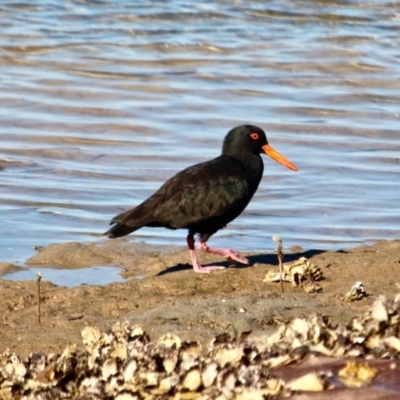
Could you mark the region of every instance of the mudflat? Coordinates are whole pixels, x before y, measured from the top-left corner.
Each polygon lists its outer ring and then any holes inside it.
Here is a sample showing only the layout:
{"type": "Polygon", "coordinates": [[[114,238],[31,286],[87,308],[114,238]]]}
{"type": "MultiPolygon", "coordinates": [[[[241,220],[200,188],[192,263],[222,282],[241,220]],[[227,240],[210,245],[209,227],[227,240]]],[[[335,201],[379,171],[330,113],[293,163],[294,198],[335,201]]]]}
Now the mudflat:
{"type": "MultiPolygon", "coordinates": [[[[81,347],[81,331],[90,324],[103,332],[119,321],[142,326],[153,340],[166,333],[175,333],[183,340],[198,341],[205,346],[218,334],[250,331],[253,338],[274,332],[282,322],[316,313],[329,316],[333,321],[345,325],[356,315],[368,309],[380,295],[392,297],[400,291],[400,240],[379,242],[373,245],[338,251],[292,249],[285,254],[284,263],[304,257],[322,270],[323,278],[319,283],[323,291],[316,293],[307,293],[301,288],[285,282],[283,295],[279,284],[262,282],[268,270],[278,271],[278,260],[272,249],[267,253],[243,253],[250,259],[250,266],[233,265],[215,255],[199,254],[201,263],[222,265],[228,268],[207,274],[197,274],[193,272],[187,250],[182,247],[159,248],[123,239],[90,244],[72,242],[52,245],[38,250],[37,254],[25,262],[27,267],[38,267],[42,268],[41,297],[41,324],[37,323],[37,282],[0,280],[0,303],[2,326],[0,333],[1,352],[7,349],[23,357],[39,352],[61,352],[66,345],[74,343],[81,347]],[[84,284],[70,288],[55,285],[46,280],[46,268],[75,269],[106,265],[120,269],[125,282],[97,286],[84,284]],[[368,295],[357,302],[343,302],[343,297],[357,281],[363,281],[368,295]]],[[[22,268],[7,263],[0,263],[1,274],[22,268]]]]}

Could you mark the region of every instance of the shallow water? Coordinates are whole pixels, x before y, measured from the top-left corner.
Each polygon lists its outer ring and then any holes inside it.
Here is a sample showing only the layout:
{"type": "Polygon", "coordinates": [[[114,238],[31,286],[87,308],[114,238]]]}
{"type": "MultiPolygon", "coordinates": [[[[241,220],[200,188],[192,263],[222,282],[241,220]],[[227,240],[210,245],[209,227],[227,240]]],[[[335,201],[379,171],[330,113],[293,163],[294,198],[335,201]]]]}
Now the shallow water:
{"type": "Polygon", "coordinates": [[[40,273],[44,281],[49,281],[59,286],[73,287],[84,284],[97,285],[105,285],[112,282],[123,282],[124,280],[120,274],[120,269],[109,267],[92,267],[94,268],[76,269],[68,270],[64,269],[38,268],[34,268],[26,269],[3,275],[2,278],[6,280],[18,281],[33,280],[37,280],[38,273],[40,273]]]}
{"type": "MultiPolygon", "coordinates": [[[[0,209],[1,229],[0,252],[2,261],[22,262],[34,252],[34,246],[66,241],[98,241],[115,214],[144,200],[167,179],[182,168],[218,155],[223,137],[231,127],[245,123],[257,124],[265,129],[272,145],[299,166],[300,172],[294,173],[266,158],[264,178],[254,199],[243,215],[214,237],[211,243],[248,251],[274,249],[273,234],[281,235],[285,246],[300,245],[306,248],[343,248],[380,239],[398,238],[400,230],[399,139],[399,44],[400,6],[392,2],[290,1],[207,1],[195,3],[183,1],[161,2],[64,1],[38,0],[33,2],[3,1],[0,6],[0,61],[1,65],[0,150],[0,209]]],[[[185,245],[186,232],[147,228],[134,233],[133,240],[155,243],[185,245]]]]}

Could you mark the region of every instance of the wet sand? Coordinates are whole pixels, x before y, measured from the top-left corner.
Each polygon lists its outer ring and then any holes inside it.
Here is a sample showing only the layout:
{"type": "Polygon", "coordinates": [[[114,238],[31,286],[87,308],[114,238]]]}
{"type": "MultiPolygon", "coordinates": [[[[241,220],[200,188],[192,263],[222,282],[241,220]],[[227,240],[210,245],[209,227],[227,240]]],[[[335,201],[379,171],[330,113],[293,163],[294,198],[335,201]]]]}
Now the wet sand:
{"type": "MultiPolygon", "coordinates": [[[[178,334],[182,339],[197,340],[206,345],[217,335],[224,332],[234,332],[252,331],[252,338],[274,332],[282,322],[314,313],[329,315],[334,321],[346,325],[353,316],[367,309],[381,295],[392,296],[400,291],[400,241],[381,241],[371,246],[363,246],[344,251],[330,251],[314,250],[304,252],[299,248],[284,256],[287,263],[304,256],[321,268],[324,278],[320,283],[323,292],[307,294],[304,290],[285,282],[285,292],[281,295],[279,284],[262,282],[268,270],[278,270],[276,254],[259,253],[247,254],[251,262],[249,267],[230,265],[216,256],[200,254],[202,263],[218,263],[229,268],[209,274],[195,274],[190,266],[188,251],[184,247],[159,248],[118,239],[113,241],[101,241],[97,244],[68,243],[52,245],[42,249],[25,263],[27,267],[38,267],[42,268],[41,299],[41,325],[37,324],[37,284],[34,280],[20,282],[0,280],[0,302],[2,321],[0,340],[3,350],[8,349],[24,357],[33,352],[59,352],[69,343],[81,343],[80,332],[87,324],[105,330],[118,321],[127,321],[131,324],[140,324],[154,340],[166,332],[178,334]],[[57,286],[46,281],[46,268],[76,269],[94,266],[111,266],[121,268],[125,282],[100,286],[82,285],[71,288],[57,286]],[[342,297],[358,280],[364,283],[368,296],[356,302],[343,302],[342,297]]],[[[3,262],[0,267],[1,274],[20,268],[3,262]]]]}

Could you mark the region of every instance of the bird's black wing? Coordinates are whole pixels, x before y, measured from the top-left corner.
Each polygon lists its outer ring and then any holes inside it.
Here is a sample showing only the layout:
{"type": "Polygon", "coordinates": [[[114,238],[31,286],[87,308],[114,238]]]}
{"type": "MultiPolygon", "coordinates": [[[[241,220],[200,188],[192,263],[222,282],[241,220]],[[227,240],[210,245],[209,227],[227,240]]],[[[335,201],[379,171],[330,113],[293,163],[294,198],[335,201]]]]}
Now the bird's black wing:
{"type": "Polygon", "coordinates": [[[219,221],[217,231],[240,214],[249,202],[253,193],[249,194],[249,189],[243,169],[237,161],[227,156],[221,156],[213,160],[192,166],[180,172],[165,182],[163,186],[148,199],[137,207],[127,211],[114,218],[112,222],[125,224],[133,227],[146,226],[163,226],[174,229],[185,228],[207,224],[211,221],[219,221]]]}

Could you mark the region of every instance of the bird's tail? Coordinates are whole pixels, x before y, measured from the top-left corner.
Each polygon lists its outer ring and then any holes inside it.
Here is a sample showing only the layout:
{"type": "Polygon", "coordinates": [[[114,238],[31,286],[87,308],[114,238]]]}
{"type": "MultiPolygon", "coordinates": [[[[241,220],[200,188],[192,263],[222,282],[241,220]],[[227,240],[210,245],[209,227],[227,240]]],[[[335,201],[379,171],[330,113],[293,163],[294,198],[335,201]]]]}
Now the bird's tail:
{"type": "Polygon", "coordinates": [[[137,230],[146,225],[149,219],[143,202],[142,204],[133,209],[127,210],[119,214],[112,219],[110,223],[113,226],[107,231],[103,235],[107,236],[110,238],[116,238],[120,237],[125,236],[137,230]]]}
{"type": "Polygon", "coordinates": [[[125,236],[139,228],[132,227],[124,224],[116,223],[116,224],[103,234],[103,235],[113,239],[114,238],[125,236]]]}

